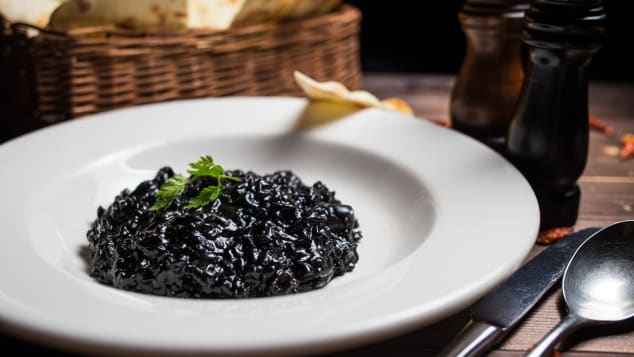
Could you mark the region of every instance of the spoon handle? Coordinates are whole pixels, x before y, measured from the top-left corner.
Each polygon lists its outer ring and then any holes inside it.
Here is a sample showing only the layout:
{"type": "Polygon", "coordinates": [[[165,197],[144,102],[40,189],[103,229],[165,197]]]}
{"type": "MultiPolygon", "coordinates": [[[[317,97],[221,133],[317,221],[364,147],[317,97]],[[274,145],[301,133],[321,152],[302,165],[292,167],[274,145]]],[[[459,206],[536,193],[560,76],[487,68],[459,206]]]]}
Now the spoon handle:
{"type": "Polygon", "coordinates": [[[558,342],[568,336],[588,321],[574,314],[569,313],[562,321],[545,336],[542,339],[539,343],[532,348],[526,355],[526,357],[547,357],[551,351],[558,342]]]}

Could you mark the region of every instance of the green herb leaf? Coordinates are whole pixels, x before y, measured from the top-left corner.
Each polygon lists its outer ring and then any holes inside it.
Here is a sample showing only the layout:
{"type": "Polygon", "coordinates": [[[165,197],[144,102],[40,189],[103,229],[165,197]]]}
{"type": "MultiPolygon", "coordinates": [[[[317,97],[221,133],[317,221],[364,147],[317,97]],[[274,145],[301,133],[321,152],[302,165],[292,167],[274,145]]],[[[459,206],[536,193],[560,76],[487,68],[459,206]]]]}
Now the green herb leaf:
{"type": "Polygon", "coordinates": [[[190,180],[182,175],[175,175],[166,181],[159,189],[156,194],[157,199],[153,205],[148,209],[151,211],[157,211],[167,207],[171,205],[175,199],[184,189],[186,185],[190,180]]]}
{"type": "Polygon", "coordinates": [[[211,156],[202,156],[197,162],[188,164],[192,168],[187,171],[190,175],[197,177],[207,176],[212,177],[218,177],[224,174],[224,170],[221,165],[216,165],[213,160],[211,156]]]}
{"type": "Polygon", "coordinates": [[[196,208],[207,205],[217,199],[224,188],[225,187],[221,185],[217,186],[211,186],[207,187],[200,191],[198,195],[195,198],[191,199],[189,203],[185,208],[196,208]]]}
{"type": "Polygon", "coordinates": [[[222,175],[221,176],[220,174],[219,179],[228,179],[236,182],[240,182],[241,181],[240,178],[232,176],[222,175]]]}
{"type": "MultiPolygon", "coordinates": [[[[197,208],[208,204],[216,200],[225,188],[221,183],[221,179],[226,179],[239,182],[240,178],[224,175],[225,172],[222,166],[215,164],[211,156],[203,156],[196,162],[188,164],[191,169],[187,171],[193,178],[200,177],[210,177],[216,180],[217,183],[208,186],[202,189],[195,198],[191,199],[185,208],[197,208]]],[[[178,195],[184,190],[186,185],[191,182],[191,178],[187,178],[182,175],[176,175],[164,183],[156,193],[157,199],[154,204],[150,207],[149,211],[157,211],[170,206],[178,195]]]]}

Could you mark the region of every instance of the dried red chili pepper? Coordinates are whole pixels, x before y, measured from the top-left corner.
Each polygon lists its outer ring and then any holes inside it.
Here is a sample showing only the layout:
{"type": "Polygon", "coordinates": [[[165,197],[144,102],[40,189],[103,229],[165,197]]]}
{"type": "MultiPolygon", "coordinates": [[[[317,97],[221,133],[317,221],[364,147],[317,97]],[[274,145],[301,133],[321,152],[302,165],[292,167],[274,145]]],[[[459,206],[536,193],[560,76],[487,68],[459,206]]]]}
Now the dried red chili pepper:
{"type": "Polygon", "coordinates": [[[550,229],[540,232],[537,238],[537,243],[539,244],[548,245],[553,243],[561,239],[567,235],[573,232],[573,227],[559,227],[550,229]]]}
{"type": "Polygon", "coordinates": [[[437,125],[449,128],[451,127],[451,123],[449,119],[441,118],[424,118],[427,120],[437,125]]]}
{"type": "Polygon", "coordinates": [[[625,160],[631,157],[634,157],[634,134],[626,134],[622,136],[621,141],[622,146],[619,155],[622,160],[625,160]]]}
{"type": "Polygon", "coordinates": [[[613,128],[609,126],[603,121],[593,116],[589,116],[589,127],[600,131],[605,134],[605,135],[610,136],[614,134],[614,132],[613,128]]]}

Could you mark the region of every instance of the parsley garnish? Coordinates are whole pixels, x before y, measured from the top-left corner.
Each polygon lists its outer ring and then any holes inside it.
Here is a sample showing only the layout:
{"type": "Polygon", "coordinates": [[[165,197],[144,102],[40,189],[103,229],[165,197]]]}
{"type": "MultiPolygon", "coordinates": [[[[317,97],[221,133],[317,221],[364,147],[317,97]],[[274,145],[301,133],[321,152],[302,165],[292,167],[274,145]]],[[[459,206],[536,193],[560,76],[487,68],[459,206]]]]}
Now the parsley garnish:
{"type": "Polygon", "coordinates": [[[190,175],[197,177],[207,176],[214,177],[218,177],[224,174],[224,170],[221,165],[216,165],[213,160],[211,156],[204,156],[199,159],[199,161],[194,163],[190,163],[189,165],[191,169],[187,171],[190,175]]]}
{"type": "Polygon", "coordinates": [[[148,209],[151,211],[158,211],[171,205],[179,194],[183,192],[185,186],[195,178],[200,177],[210,177],[216,179],[216,183],[202,189],[197,196],[191,199],[185,208],[196,208],[204,206],[212,202],[217,199],[225,187],[221,182],[221,179],[229,179],[235,181],[241,181],[236,177],[225,175],[222,166],[215,164],[211,156],[202,156],[197,162],[188,164],[191,169],[187,171],[192,177],[188,178],[180,174],[176,175],[167,180],[159,189],[156,194],[157,198],[156,202],[148,209]]]}
{"type": "Polygon", "coordinates": [[[197,208],[205,205],[213,201],[218,198],[224,187],[224,186],[221,185],[217,186],[209,186],[200,191],[198,195],[195,198],[191,199],[189,203],[185,208],[197,208]]]}
{"type": "Polygon", "coordinates": [[[182,175],[175,175],[166,181],[160,188],[156,193],[157,199],[153,205],[148,209],[151,211],[156,211],[170,206],[175,199],[184,189],[186,185],[190,180],[182,175]]]}

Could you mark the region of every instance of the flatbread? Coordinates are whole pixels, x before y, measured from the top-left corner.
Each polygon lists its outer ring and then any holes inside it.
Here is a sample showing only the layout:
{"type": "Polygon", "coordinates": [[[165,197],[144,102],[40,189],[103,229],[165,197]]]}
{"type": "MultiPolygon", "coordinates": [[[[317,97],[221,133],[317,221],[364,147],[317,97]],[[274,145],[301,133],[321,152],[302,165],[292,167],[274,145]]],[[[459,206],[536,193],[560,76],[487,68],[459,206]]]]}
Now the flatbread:
{"type": "Polygon", "coordinates": [[[69,0],[58,8],[52,15],[50,21],[50,27],[57,30],[66,30],[76,28],[99,26],[114,26],[139,30],[162,29],[174,30],[187,28],[190,16],[188,6],[193,1],[183,0],[69,0]]]}
{"type": "Polygon", "coordinates": [[[24,23],[41,27],[45,27],[48,23],[52,13],[64,0],[0,0],[0,16],[12,23],[24,23]]]}
{"type": "Polygon", "coordinates": [[[282,17],[283,20],[291,20],[307,18],[324,14],[329,12],[339,6],[343,2],[340,0],[293,0],[289,7],[282,17]]]}
{"type": "Polygon", "coordinates": [[[331,10],[340,4],[341,0],[69,0],[58,8],[53,14],[50,21],[50,27],[59,30],[97,26],[113,26],[138,30],[169,30],[202,29],[224,30],[234,27],[314,16],[331,10]]]}
{"type": "Polygon", "coordinates": [[[399,98],[390,98],[382,101],[370,92],[362,90],[352,91],[348,90],[344,85],[339,82],[333,81],[319,82],[298,71],[294,71],[294,77],[297,84],[301,87],[305,94],[309,99],[330,101],[347,103],[351,103],[361,107],[374,107],[405,114],[410,116],[414,114],[412,108],[403,100],[399,98]]]}

